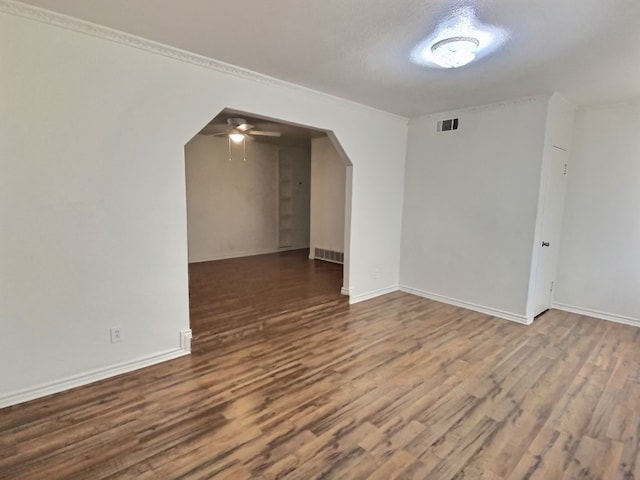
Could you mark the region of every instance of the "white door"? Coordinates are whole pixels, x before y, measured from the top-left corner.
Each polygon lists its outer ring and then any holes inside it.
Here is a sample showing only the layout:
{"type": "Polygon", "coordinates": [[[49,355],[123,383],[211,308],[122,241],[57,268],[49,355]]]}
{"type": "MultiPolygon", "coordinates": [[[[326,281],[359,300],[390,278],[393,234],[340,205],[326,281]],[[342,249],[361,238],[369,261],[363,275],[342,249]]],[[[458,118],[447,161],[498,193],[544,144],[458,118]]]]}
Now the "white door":
{"type": "Polygon", "coordinates": [[[552,147],[546,167],[545,182],[541,240],[537,246],[539,252],[534,294],[534,316],[540,314],[551,307],[559,249],[559,245],[566,188],[566,183],[568,163],[568,152],[557,147],[552,147]]]}

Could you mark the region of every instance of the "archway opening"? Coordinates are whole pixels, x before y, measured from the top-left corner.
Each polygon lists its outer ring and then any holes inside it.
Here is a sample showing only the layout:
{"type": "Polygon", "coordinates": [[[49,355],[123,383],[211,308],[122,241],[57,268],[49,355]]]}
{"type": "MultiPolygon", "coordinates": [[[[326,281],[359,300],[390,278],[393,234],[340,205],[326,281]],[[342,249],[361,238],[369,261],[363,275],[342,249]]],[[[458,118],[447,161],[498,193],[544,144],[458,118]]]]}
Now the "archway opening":
{"type": "Polygon", "coordinates": [[[223,109],[185,145],[190,307],[190,321],[194,337],[194,347],[235,341],[266,332],[271,327],[283,328],[281,313],[294,305],[319,304],[328,301],[347,301],[349,281],[352,165],[333,132],[309,126],[231,109],[223,109]]]}

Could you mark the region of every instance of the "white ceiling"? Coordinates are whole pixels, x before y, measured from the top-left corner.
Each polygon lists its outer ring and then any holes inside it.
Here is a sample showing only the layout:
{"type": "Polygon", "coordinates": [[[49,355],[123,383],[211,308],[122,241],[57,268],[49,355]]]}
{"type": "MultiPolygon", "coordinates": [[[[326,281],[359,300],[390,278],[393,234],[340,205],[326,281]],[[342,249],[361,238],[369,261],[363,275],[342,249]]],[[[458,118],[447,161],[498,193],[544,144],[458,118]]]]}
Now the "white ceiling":
{"type": "Polygon", "coordinates": [[[274,1],[254,0],[231,1],[205,0],[22,0],[27,3],[63,13],[250,69],[258,72],[409,117],[526,96],[558,91],[579,104],[615,101],[640,95],[640,0],[482,0],[462,2],[449,0],[278,0],[274,1]],[[450,70],[429,69],[410,63],[409,53],[454,7],[473,6],[482,23],[500,26],[510,32],[510,39],[501,50],[466,67],[450,70]]]}

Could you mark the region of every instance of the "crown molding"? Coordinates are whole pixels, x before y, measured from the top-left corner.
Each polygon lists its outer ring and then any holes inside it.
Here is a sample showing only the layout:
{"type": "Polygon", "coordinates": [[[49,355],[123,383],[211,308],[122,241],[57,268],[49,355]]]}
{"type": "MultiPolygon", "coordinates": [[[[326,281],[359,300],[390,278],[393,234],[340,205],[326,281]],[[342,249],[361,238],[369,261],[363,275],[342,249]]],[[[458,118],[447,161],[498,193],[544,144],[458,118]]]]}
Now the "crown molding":
{"type": "Polygon", "coordinates": [[[548,101],[551,97],[551,95],[543,94],[542,95],[530,96],[514,99],[506,100],[498,102],[453,110],[425,115],[411,119],[417,121],[424,120],[431,120],[435,118],[446,118],[459,115],[486,111],[497,110],[514,106],[539,103],[548,101]]]}
{"type": "Polygon", "coordinates": [[[287,82],[223,62],[139,37],[73,17],[36,7],[14,0],[0,0],[0,12],[17,16],[102,39],[170,58],[225,73],[264,83],[280,85],[286,85],[287,82]]]}
{"type": "Polygon", "coordinates": [[[612,109],[630,107],[636,107],[640,106],[640,97],[634,96],[626,99],[618,100],[607,102],[601,102],[581,105],[577,107],[576,111],[581,113],[585,112],[612,109]]]}
{"type": "Polygon", "coordinates": [[[14,0],[0,0],[0,12],[24,18],[134,48],[180,61],[267,85],[276,86],[301,90],[355,106],[370,111],[379,113],[408,123],[408,118],[347,99],[282,80],[247,69],[177,48],[73,17],[27,4],[14,0]]]}

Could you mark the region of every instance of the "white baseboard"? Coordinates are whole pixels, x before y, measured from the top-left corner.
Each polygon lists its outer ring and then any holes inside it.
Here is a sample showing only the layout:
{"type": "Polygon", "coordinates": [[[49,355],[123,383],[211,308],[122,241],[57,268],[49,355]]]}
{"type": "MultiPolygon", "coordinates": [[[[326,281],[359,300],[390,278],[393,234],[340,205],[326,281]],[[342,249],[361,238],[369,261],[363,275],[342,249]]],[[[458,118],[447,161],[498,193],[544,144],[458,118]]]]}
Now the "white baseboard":
{"type": "Polygon", "coordinates": [[[5,394],[0,394],[0,408],[3,408],[32,400],[109,378],[118,375],[181,357],[189,354],[190,352],[181,348],[176,348],[137,359],[79,374],[25,389],[5,394]]]}
{"type": "Polygon", "coordinates": [[[360,294],[354,296],[350,294],[349,304],[353,304],[374,298],[379,296],[398,291],[398,286],[396,285],[391,286],[369,292],[360,294]]]}
{"type": "Polygon", "coordinates": [[[306,249],[309,247],[303,246],[293,246],[295,247],[274,248],[240,252],[236,252],[222,255],[200,256],[191,257],[188,259],[188,263],[198,263],[244,257],[277,253],[282,252],[296,250],[306,249]]]}
{"type": "Polygon", "coordinates": [[[351,296],[351,288],[341,287],[341,289],[340,293],[343,295],[347,296],[351,296]]]}
{"type": "Polygon", "coordinates": [[[552,308],[568,312],[591,317],[632,326],[640,327],[640,319],[616,314],[599,311],[581,307],[554,302],[551,307],[552,308]]]}
{"type": "Polygon", "coordinates": [[[405,286],[400,286],[399,290],[404,292],[455,306],[464,308],[511,321],[526,325],[530,325],[533,321],[533,319],[526,316],[505,311],[449,297],[405,286]]]}

